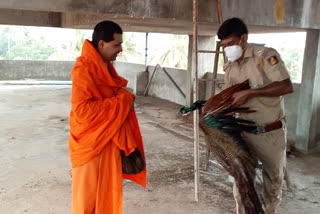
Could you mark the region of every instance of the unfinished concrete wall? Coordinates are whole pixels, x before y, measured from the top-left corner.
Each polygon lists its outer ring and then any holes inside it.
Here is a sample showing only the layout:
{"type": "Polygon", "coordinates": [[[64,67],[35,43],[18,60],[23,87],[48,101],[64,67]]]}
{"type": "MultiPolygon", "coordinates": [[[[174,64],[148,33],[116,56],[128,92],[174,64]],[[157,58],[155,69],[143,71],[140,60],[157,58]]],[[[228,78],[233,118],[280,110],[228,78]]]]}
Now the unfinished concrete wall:
{"type": "Polygon", "coordinates": [[[124,62],[115,61],[113,64],[118,74],[128,80],[128,85],[127,87],[133,90],[133,93],[138,95],[142,95],[147,85],[148,79],[148,73],[145,66],[141,64],[128,63],[124,62]]]}
{"type": "Polygon", "coordinates": [[[302,85],[294,83],[293,86],[294,93],[286,95],[284,97],[286,112],[286,117],[288,133],[288,140],[292,140],[292,141],[296,142],[296,129],[297,125],[298,111],[297,112],[300,94],[300,86],[302,85]]]}
{"type": "MultiPolygon", "coordinates": [[[[49,80],[71,80],[71,72],[72,68],[75,63],[74,61],[39,61],[17,60],[0,60],[0,80],[21,80],[26,79],[49,80]]],[[[148,79],[148,72],[145,71],[145,66],[140,64],[127,63],[123,62],[114,62],[114,65],[119,75],[129,80],[128,84],[128,88],[132,89],[135,94],[142,94],[146,86],[148,79]]]]}
{"type": "MultiPolygon", "coordinates": [[[[183,105],[185,105],[185,99],[186,99],[179,91],[174,84],[164,72],[161,68],[162,67],[157,67],[157,68],[154,75],[149,87],[148,93],[149,95],[157,97],[177,103],[183,105]]],[[[185,86],[186,70],[180,69],[165,68],[168,73],[181,89],[185,94],[185,86]]],[[[148,66],[149,76],[149,82],[155,69],[155,66],[148,66]]]]}
{"type": "Polygon", "coordinates": [[[40,61],[18,60],[0,60],[0,80],[17,80],[28,79],[28,78],[32,79],[55,80],[70,80],[70,72],[74,64],[74,61],[40,61]]]}
{"type": "MultiPolygon", "coordinates": [[[[202,79],[200,79],[199,87],[201,87],[200,94],[199,92],[200,99],[207,99],[211,97],[212,96],[211,91],[212,93],[212,86],[213,80],[212,82],[213,77],[213,73],[211,72],[209,72],[205,74],[202,79]]],[[[218,73],[217,75],[217,79],[220,80],[216,82],[215,89],[216,94],[220,92],[220,91],[224,89],[224,75],[220,73],[218,73]]]]}
{"type": "MultiPolygon", "coordinates": [[[[71,71],[75,61],[30,61],[24,60],[0,60],[0,80],[21,80],[26,79],[49,80],[71,80],[71,71]]],[[[138,64],[115,61],[113,64],[119,75],[128,80],[128,88],[132,89],[135,94],[142,95],[151,76],[151,74],[154,70],[155,66],[148,66],[148,70],[143,64],[138,64]]],[[[150,85],[149,94],[157,97],[181,104],[185,104],[185,97],[180,93],[162,70],[158,68],[150,85]]],[[[167,71],[181,88],[184,93],[185,91],[185,76],[186,70],[166,68],[167,71]]]]}

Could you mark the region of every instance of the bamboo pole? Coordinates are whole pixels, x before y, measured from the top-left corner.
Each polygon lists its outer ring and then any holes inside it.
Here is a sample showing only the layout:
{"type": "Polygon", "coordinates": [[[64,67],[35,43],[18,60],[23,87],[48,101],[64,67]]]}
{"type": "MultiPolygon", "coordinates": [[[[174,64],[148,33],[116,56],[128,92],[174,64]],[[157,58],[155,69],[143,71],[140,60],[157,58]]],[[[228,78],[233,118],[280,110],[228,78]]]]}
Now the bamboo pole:
{"type": "MultiPolygon", "coordinates": [[[[215,51],[216,53],[214,59],[213,73],[212,80],[216,80],[217,78],[218,65],[219,59],[219,53],[221,42],[219,41],[220,42],[216,42],[216,51],[215,51]]],[[[212,83],[211,96],[215,95],[216,87],[216,81],[213,81],[212,83]]],[[[223,53],[222,51],[221,53],[223,53]]]]}
{"type": "Polygon", "coordinates": [[[222,19],[223,21],[222,17],[221,4],[220,0],[216,0],[216,7],[217,7],[218,21],[220,26],[222,23],[222,19]]]}
{"type": "MultiPolygon", "coordinates": [[[[193,69],[193,100],[194,102],[198,100],[198,54],[197,49],[198,49],[197,45],[198,35],[198,28],[197,24],[198,18],[198,2],[197,0],[193,0],[193,58],[192,56],[193,61],[192,65],[193,69]]],[[[195,190],[194,188],[195,194],[195,201],[198,202],[199,200],[200,187],[199,180],[200,175],[199,170],[199,110],[197,109],[194,113],[194,121],[193,119],[194,125],[194,162],[195,190]]]]}

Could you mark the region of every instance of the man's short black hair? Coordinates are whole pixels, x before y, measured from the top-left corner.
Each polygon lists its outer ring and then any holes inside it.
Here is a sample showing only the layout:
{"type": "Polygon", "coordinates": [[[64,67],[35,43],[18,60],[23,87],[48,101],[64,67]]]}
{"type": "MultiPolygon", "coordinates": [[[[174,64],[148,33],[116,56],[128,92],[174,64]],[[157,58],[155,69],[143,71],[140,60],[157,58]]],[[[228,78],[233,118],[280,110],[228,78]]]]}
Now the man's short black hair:
{"type": "Polygon", "coordinates": [[[223,22],[221,26],[219,28],[217,33],[220,40],[222,40],[232,35],[234,35],[238,37],[240,37],[244,34],[248,34],[248,30],[246,25],[241,19],[234,17],[235,18],[231,18],[223,22]]]}
{"type": "Polygon", "coordinates": [[[102,21],[95,26],[92,37],[92,43],[95,48],[97,48],[98,44],[99,41],[102,40],[106,42],[109,42],[114,40],[114,33],[122,34],[122,30],[120,26],[117,24],[111,21],[102,21]]]}

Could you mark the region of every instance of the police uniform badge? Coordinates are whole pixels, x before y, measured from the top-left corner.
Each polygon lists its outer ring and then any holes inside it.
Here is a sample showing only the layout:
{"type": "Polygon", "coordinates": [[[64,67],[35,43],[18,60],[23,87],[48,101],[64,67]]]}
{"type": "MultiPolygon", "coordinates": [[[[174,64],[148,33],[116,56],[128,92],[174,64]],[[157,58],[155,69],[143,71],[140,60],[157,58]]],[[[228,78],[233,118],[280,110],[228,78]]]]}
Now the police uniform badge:
{"type": "Polygon", "coordinates": [[[274,65],[278,63],[279,62],[276,56],[271,56],[268,60],[268,62],[272,65],[274,65]]]}

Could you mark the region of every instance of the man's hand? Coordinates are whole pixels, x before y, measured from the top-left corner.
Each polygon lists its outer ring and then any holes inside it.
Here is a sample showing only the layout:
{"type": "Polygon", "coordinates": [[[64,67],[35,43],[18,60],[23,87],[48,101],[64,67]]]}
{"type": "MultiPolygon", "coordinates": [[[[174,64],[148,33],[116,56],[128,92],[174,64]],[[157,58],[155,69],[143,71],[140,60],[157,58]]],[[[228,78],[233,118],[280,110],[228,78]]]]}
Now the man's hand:
{"type": "Polygon", "coordinates": [[[250,97],[250,90],[245,90],[237,92],[232,95],[232,100],[233,98],[232,105],[234,107],[238,107],[246,103],[247,101],[250,97]]]}
{"type": "Polygon", "coordinates": [[[256,97],[275,97],[284,95],[293,92],[293,89],[292,84],[290,79],[289,78],[281,81],[276,81],[264,87],[256,89],[250,89],[237,92],[232,95],[233,102],[232,103],[233,107],[238,107],[246,103],[249,98],[256,97]]]}
{"type": "Polygon", "coordinates": [[[256,97],[275,97],[284,95],[293,92],[293,89],[292,84],[290,79],[289,78],[281,81],[276,81],[264,87],[256,89],[250,89],[237,92],[232,95],[232,99],[233,99],[232,103],[233,107],[238,107],[246,103],[249,98],[256,97]]]}

